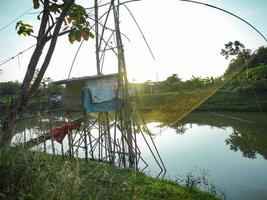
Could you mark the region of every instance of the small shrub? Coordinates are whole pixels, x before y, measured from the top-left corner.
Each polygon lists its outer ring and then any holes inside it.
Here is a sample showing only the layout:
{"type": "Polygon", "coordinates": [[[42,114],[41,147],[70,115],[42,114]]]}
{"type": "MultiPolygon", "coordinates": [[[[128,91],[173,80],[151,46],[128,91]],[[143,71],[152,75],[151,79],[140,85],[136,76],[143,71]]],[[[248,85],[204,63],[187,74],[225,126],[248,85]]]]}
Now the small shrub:
{"type": "Polygon", "coordinates": [[[215,183],[210,182],[209,177],[210,175],[208,170],[204,169],[199,169],[199,170],[196,168],[192,170],[189,170],[185,175],[176,177],[176,181],[177,183],[185,186],[192,190],[198,189],[199,190],[204,190],[208,191],[217,196],[221,199],[225,200],[226,198],[226,194],[214,184],[215,183]]]}

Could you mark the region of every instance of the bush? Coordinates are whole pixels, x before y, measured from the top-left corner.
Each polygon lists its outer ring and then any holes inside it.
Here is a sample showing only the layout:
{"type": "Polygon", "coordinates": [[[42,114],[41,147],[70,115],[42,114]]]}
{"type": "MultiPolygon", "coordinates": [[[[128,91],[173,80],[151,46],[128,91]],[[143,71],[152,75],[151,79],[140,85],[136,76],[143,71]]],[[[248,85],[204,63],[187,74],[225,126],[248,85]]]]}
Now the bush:
{"type": "Polygon", "coordinates": [[[267,89],[267,80],[266,79],[264,80],[257,80],[253,81],[253,86],[257,92],[258,91],[262,92],[265,91],[266,93],[267,89]]]}

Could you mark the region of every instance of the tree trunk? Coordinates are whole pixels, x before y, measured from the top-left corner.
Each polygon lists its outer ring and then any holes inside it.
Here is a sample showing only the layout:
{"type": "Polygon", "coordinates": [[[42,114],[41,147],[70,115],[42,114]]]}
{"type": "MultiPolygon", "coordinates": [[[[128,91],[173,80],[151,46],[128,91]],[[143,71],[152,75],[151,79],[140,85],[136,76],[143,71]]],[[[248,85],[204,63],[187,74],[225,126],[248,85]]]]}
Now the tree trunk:
{"type": "Polygon", "coordinates": [[[0,136],[0,148],[8,146],[11,142],[13,136],[13,132],[15,125],[17,117],[22,113],[30,97],[29,94],[32,79],[37,65],[43,49],[45,45],[46,44],[41,42],[41,45],[37,45],[37,46],[33,54],[31,59],[26,73],[19,93],[16,97],[12,99],[12,102],[9,108],[9,112],[8,116],[5,121],[3,126],[1,135],[0,136]]]}
{"type": "Polygon", "coordinates": [[[49,0],[44,0],[44,12],[41,23],[37,39],[37,45],[29,63],[28,68],[26,73],[19,93],[12,103],[9,109],[9,113],[7,118],[4,123],[0,137],[0,148],[3,148],[9,146],[11,142],[13,136],[13,132],[17,118],[20,114],[21,115],[30,98],[38,88],[41,81],[49,64],[54,51],[61,26],[70,8],[73,4],[75,0],[68,0],[66,4],[65,4],[61,13],[57,20],[55,28],[52,36],[50,45],[45,57],[44,61],[38,74],[33,84],[31,84],[36,67],[42,54],[42,51],[46,43],[49,41],[47,35],[47,26],[49,18],[49,0]]]}

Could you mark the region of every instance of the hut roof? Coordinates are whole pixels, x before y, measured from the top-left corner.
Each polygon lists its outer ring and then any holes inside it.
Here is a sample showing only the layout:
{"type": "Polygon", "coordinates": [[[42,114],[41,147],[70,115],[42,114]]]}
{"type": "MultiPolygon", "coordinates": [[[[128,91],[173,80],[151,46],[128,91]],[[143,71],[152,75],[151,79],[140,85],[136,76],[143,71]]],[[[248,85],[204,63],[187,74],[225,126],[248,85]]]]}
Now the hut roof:
{"type": "Polygon", "coordinates": [[[53,82],[54,84],[58,84],[58,85],[60,84],[75,83],[86,81],[90,80],[103,79],[114,77],[118,77],[118,73],[114,73],[116,74],[99,75],[89,76],[78,77],[78,78],[65,79],[53,82]]]}

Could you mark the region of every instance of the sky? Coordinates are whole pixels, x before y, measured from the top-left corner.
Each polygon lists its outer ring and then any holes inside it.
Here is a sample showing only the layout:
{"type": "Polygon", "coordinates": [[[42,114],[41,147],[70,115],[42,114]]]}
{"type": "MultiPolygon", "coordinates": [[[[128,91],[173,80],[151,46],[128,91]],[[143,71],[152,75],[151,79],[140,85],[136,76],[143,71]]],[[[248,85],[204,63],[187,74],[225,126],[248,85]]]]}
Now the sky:
{"type": "MultiPolygon", "coordinates": [[[[267,45],[266,41],[262,38],[253,29],[243,22],[224,12],[200,5],[184,2],[177,0],[142,0],[144,1],[127,4],[142,30],[156,59],[153,59],[136,25],[125,7],[121,7],[120,12],[121,26],[121,30],[127,37],[122,36],[124,48],[129,81],[143,82],[147,80],[158,81],[164,80],[169,76],[175,73],[184,80],[190,79],[192,76],[211,77],[217,77],[222,75],[227,68],[229,61],[219,54],[221,50],[228,41],[240,40],[248,49],[255,50],[260,46],[267,45]]],[[[13,23],[5,29],[1,30],[7,24],[32,7],[32,0],[1,0],[0,9],[0,63],[27,48],[35,43],[35,38],[18,36],[15,30],[16,23],[13,23]]],[[[243,18],[252,24],[267,37],[267,0],[202,0],[201,2],[211,4],[229,11],[243,18]]],[[[54,81],[67,78],[76,52],[80,43],[70,44],[66,36],[59,39],[53,56],[45,77],[51,77],[54,81]]],[[[83,44],[75,62],[71,73],[71,77],[89,76],[96,74],[95,54],[95,40],[89,40],[83,44]]],[[[29,50],[0,67],[3,72],[0,76],[0,82],[15,80],[22,81],[33,50],[29,50]]],[[[105,59],[103,67],[103,74],[117,73],[117,60],[112,51],[107,51],[105,55],[105,59]]],[[[36,33],[38,30],[38,21],[34,10],[32,10],[18,19],[33,25],[36,33]]],[[[90,7],[94,4],[92,0],[76,0],[76,2],[86,7],[90,7]]],[[[112,19],[109,24],[112,28],[112,19]]]]}

